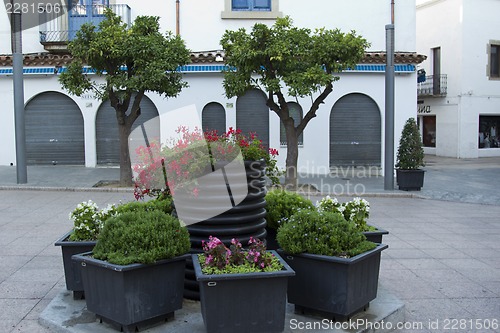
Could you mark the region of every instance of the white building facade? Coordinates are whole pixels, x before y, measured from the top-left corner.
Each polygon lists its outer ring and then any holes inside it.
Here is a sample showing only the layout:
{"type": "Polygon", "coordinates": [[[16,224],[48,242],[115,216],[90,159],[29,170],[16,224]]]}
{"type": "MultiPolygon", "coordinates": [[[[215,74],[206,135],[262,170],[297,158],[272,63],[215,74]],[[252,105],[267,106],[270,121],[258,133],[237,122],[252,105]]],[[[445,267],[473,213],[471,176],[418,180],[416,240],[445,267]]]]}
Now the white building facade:
{"type": "MultiPolygon", "coordinates": [[[[354,30],[372,44],[364,59],[355,70],[342,73],[331,94],[305,129],[299,151],[299,172],[323,174],[338,165],[383,167],[384,155],[385,63],[385,25],[391,21],[391,3],[383,4],[369,0],[359,0],[356,4],[323,0],[313,6],[306,2],[291,0],[241,0],[141,2],[134,0],[120,2],[80,0],[78,17],[94,14],[94,19],[99,16],[99,6],[109,6],[130,22],[138,15],[159,15],[162,29],[180,34],[192,52],[192,63],[181,69],[189,86],[176,98],[167,99],[149,92],[141,105],[143,112],[136,125],[158,116],[165,123],[169,111],[192,105],[197,109],[204,128],[226,129],[230,127],[241,128],[244,132],[257,131],[258,136],[271,147],[279,149],[279,166],[285,166],[286,148],[280,135],[280,122],[278,117],[265,106],[265,94],[255,89],[237,98],[226,99],[223,88],[223,53],[219,41],[226,29],[234,30],[243,27],[249,29],[257,22],[273,25],[275,17],[290,16],[298,27],[339,29],[346,31],[354,30]]],[[[108,102],[101,102],[90,96],[73,96],[62,90],[57,76],[71,58],[64,50],[75,26],[71,13],[58,19],[23,32],[25,109],[28,164],[75,164],[91,167],[118,164],[116,120],[108,102]]],[[[416,116],[417,84],[416,66],[425,58],[416,53],[416,34],[415,1],[399,1],[395,6],[396,45],[396,78],[395,121],[396,145],[405,120],[416,116]]],[[[15,165],[15,137],[10,29],[6,13],[0,14],[0,69],[0,98],[3,102],[3,121],[1,127],[0,165],[15,165]]],[[[312,100],[288,98],[299,114],[309,109],[312,100]]]]}
{"type": "Polygon", "coordinates": [[[498,131],[500,124],[500,22],[496,14],[500,12],[500,2],[493,0],[425,0],[417,6],[417,51],[428,56],[426,61],[421,64],[427,75],[427,80],[419,84],[417,107],[426,153],[458,158],[474,158],[492,156],[500,156],[500,135],[498,131]]]}

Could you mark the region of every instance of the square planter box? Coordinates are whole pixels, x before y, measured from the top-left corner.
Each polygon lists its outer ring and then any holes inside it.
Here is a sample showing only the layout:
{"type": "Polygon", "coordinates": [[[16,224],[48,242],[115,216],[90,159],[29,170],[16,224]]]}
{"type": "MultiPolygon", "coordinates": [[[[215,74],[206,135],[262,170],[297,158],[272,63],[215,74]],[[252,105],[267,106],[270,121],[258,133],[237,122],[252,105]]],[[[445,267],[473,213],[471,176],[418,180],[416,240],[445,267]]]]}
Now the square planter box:
{"type": "Polygon", "coordinates": [[[344,258],[304,253],[296,255],[287,254],[282,250],[277,251],[296,273],[295,277],[290,278],[288,289],[288,302],[294,304],[299,311],[316,313],[322,315],[328,315],[331,319],[340,320],[346,319],[357,312],[366,308],[372,300],[376,298],[377,294],[381,252],[389,246],[380,243],[376,248],[351,258],[344,258]]]}
{"type": "Polygon", "coordinates": [[[263,272],[243,274],[222,274],[206,275],[202,273],[197,253],[192,256],[196,277],[199,283],[202,316],[208,333],[243,332],[253,333],[258,332],[282,332],[284,328],[286,305],[286,295],[288,279],[295,274],[288,264],[274,251],[268,251],[275,255],[284,266],[284,270],[273,272],[263,272]]]}
{"type": "Polygon", "coordinates": [[[424,180],[425,170],[420,169],[414,170],[403,170],[397,169],[396,172],[397,182],[399,190],[410,191],[420,191],[424,184],[424,180]]]}
{"type": "Polygon", "coordinates": [[[67,290],[73,291],[73,295],[74,299],[84,299],[84,290],[81,275],[80,265],[71,259],[73,255],[92,251],[97,241],[72,241],[68,240],[73,231],[70,231],[61,237],[55,244],[55,246],[60,246],[62,251],[64,271],[67,290]]]}
{"type": "Polygon", "coordinates": [[[364,232],[362,233],[366,236],[367,240],[376,243],[382,243],[383,235],[385,235],[389,234],[389,232],[376,226],[370,225],[371,226],[376,228],[378,230],[374,231],[370,231],[364,232]]]}
{"type": "Polygon", "coordinates": [[[171,259],[161,260],[151,264],[143,264],[117,265],[92,258],[89,253],[72,256],[81,266],[82,277],[85,293],[85,298],[88,310],[95,313],[100,319],[110,323],[125,332],[135,332],[138,328],[159,323],[173,317],[174,311],[182,308],[183,297],[184,271],[188,254],[171,259]]]}

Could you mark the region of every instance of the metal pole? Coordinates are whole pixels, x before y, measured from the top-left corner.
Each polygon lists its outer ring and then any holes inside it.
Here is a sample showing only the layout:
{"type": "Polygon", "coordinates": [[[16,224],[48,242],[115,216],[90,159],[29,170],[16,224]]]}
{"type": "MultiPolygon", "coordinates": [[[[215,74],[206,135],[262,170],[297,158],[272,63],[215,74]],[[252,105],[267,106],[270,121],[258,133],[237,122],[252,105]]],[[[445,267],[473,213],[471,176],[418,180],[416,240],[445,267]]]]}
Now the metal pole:
{"type": "Polygon", "coordinates": [[[386,33],[386,59],[385,82],[385,156],[384,179],[384,190],[394,190],[394,113],[395,115],[394,106],[395,81],[394,62],[394,24],[385,25],[386,33]]]}
{"type": "Polygon", "coordinates": [[[27,184],[26,150],[25,121],[24,110],[24,96],[23,73],[22,35],[21,13],[11,13],[11,38],[13,57],[13,82],[14,102],[15,124],[16,161],[17,183],[20,184],[27,184]]]}

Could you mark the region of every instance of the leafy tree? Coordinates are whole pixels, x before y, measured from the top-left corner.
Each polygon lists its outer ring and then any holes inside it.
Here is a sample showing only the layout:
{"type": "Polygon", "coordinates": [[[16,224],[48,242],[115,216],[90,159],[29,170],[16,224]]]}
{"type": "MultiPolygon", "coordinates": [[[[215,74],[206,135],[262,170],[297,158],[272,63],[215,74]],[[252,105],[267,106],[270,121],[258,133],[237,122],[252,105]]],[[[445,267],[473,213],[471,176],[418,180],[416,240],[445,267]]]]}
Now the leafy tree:
{"type": "Polygon", "coordinates": [[[290,18],[278,18],[272,27],[259,23],[255,24],[249,33],[243,28],[233,31],[227,30],[220,41],[224,50],[228,67],[224,79],[224,88],[227,97],[241,96],[250,88],[259,88],[267,92],[267,106],[278,115],[285,128],[287,144],[286,171],[286,188],[295,188],[297,183],[298,139],[308,123],[314,118],[319,107],[333,90],[333,83],[339,79],[338,73],[348,68],[354,68],[363,57],[369,43],[354,31],[345,34],[339,30],[316,29],[313,33],[310,29],[294,27],[290,18]],[[288,109],[285,93],[296,98],[310,96],[313,104],[296,127],[288,109]]]}
{"type": "Polygon", "coordinates": [[[64,89],[78,96],[88,92],[92,93],[101,100],[109,100],[111,105],[115,110],[119,129],[120,149],[120,184],[126,186],[132,185],[132,175],[130,155],[128,147],[128,139],[133,124],[141,113],[140,103],[146,91],[156,92],[167,97],[176,97],[187,84],[178,70],[179,66],[187,64],[190,60],[190,53],[182,39],[170,33],[162,34],[159,30],[159,18],[150,16],[139,16],[129,28],[120,18],[108,9],[105,14],[105,18],[97,27],[92,24],[84,24],[77,33],[76,38],[68,45],[74,60],[60,76],[60,81],[64,89]],[[93,74],[89,75],[81,71],[84,65],[92,68],[93,74]],[[104,78],[104,82],[97,79],[104,78]]]}

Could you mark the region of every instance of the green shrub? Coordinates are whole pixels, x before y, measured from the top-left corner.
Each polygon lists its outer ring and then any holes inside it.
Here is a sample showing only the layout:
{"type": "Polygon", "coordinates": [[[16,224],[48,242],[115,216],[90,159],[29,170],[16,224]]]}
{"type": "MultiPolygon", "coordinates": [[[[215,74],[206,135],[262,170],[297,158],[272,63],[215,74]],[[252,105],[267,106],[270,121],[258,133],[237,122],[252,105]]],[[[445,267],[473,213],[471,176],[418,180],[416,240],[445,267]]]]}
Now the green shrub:
{"type": "Polygon", "coordinates": [[[414,118],[409,118],[405,123],[399,143],[397,158],[396,168],[404,170],[413,170],[418,169],[422,166],[424,166],[424,153],[421,135],[416,122],[414,118]]]}
{"type": "Polygon", "coordinates": [[[125,212],[108,219],[99,237],[93,252],[94,257],[98,259],[107,261],[114,264],[125,265],[133,263],[152,263],[158,260],[172,258],[187,253],[190,249],[190,245],[189,234],[186,228],[182,227],[178,219],[159,210],[153,210],[151,211],[135,211],[125,212]]]}
{"type": "Polygon", "coordinates": [[[354,223],[346,221],[341,214],[328,212],[321,212],[310,210],[301,210],[289,218],[287,223],[283,224],[278,230],[277,235],[277,241],[282,249],[291,254],[307,253],[343,257],[351,257],[375,248],[376,244],[368,241],[361,231],[359,231],[354,223]]]}
{"type": "Polygon", "coordinates": [[[120,214],[126,212],[148,211],[152,211],[156,210],[161,211],[167,214],[171,214],[172,210],[172,200],[169,196],[168,198],[154,199],[146,201],[134,201],[123,204],[118,206],[116,210],[120,214]]]}
{"type": "Polygon", "coordinates": [[[265,197],[267,204],[266,211],[267,209],[267,226],[274,229],[278,229],[280,220],[284,218],[288,218],[298,211],[300,209],[314,209],[314,205],[312,201],[296,193],[280,189],[275,189],[268,192],[265,197]]]}

